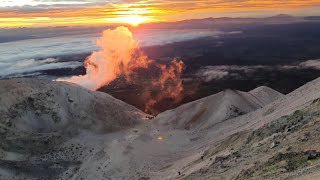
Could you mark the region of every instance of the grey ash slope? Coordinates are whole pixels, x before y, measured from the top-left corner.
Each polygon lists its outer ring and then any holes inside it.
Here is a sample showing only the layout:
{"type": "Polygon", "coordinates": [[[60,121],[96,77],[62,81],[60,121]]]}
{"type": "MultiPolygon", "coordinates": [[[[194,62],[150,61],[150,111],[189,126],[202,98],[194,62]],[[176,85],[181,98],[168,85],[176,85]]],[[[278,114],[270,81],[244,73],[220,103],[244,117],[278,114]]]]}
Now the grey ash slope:
{"type": "Polygon", "coordinates": [[[0,86],[1,118],[0,134],[2,142],[0,144],[0,179],[137,179],[280,179],[300,177],[319,171],[320,144],[319,137],[320,122],[319,118],[320,110],[320,79],[313,81],[285,96],[266,87],[261,87],[247,93],[238,91],[228,90],[160,114],[153,121],[145,120],[148,116],[134,108],[105,94],[90,92],[71,84],[25,79],[1,81],[0,86]]]}
{"type": "Polygon", "coordinates": [[[274,90],[270,88],[265,86],[261,86],[249,92],[249,94],[250,94],[256,97],[262,104],[266,105],[272,102],[273,102],[281,97],[285,96],[281,93],[274,90]]]}
{"type": "Polygon", "coordinates": [[[238,123],[237,129],[229,128],[227,130],[233,133],[228,133],[227,138],[223,138],[214,148],[212,146],[203,152],[203,159],[202,163],[194,163],[198,166],[197,170],[183,178],[186,179],[260,179],[320,179],[320,143],[319,139],[320,135],[320,78],[307,84],[284,97],[272,103],[261,109],[243,116],[230,120],[230,123],[238,123]]]}
{"type": "Polygon", "coordinates": [[[170,110],[159,115],[155,120],[158,124],[166,125],[170,128],[188,129],[192,128],[203,129],[210,128],[216,124],[221,122],[253,111],[263,107],[268,104],[279,98],[284,96],[284,95],[270,88],[264,87],[260,87],[253,90],[248,93],[234,90],[226,90],[217,94],[192,102],[172,110],[170,110]]]}
{"type": "Polygon", "coordinates": [[[34,132],[55,132],[68,130],[73,131],[81,128],[90,129],[94,131],[109,132],[133,126],[141,122],[145,114],[133,107],[104,93],[95,92],[91,92],[75,85],[36,79],[18,79],[16,80],[2,80],[0,86],[0,113],[1,123],[7,125],[9,128],[21,131],[34,132]]]}
{"type": "Polygon", "coordinates": [[[69,84],[36,79],[14,79],[12,80],[1,80],[0,87],[0,136],[1,140],[0,147],[0,179],[55,179],[68,169],[78,168],[82,161],[82,150],[79,143],[71,143],[65,146],[64,144],[85,131],[102,134],[109,133],[133,127],[138,124],[142,123],[149,116],[137,109],[104,93],[92,92],[73,84],[69,84]]]}

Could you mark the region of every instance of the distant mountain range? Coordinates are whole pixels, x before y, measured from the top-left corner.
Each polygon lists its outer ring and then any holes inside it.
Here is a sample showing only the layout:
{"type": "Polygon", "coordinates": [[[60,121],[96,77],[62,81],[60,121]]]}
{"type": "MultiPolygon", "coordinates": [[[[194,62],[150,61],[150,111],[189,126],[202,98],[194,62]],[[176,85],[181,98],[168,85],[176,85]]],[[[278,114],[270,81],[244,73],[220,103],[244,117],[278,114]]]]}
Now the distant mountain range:
{"type": "Polygon", "coordinates": [[[157,23],[142,25],[142,27],[153,28],[168,28],[181,29],[186,28],[190,29],[197,28],[201,29],[202,28],[222,28],[231,27],[239,25],[249,25],[249,24],[253,25],[276,24],[285,24],[303,22],[307,22],[318,21],[320,20],[320,16],[304,17],[300,17],[292,16],[285,14],[280,14],[278,15],[269,17],[261,18],[238,18],[224,17],[214,18],[196,19],[186,20],[177,22],[157,23]]]}
{"type": "MultiPolygon", "coordinates": [[[[297,17],[284,14],[280,14],[278,15],[269,17],[261,18],[240,18],[222,17],[216,18],[194,19],[187,20],[175,22],[163,22],[157,23],[143,24],[137,27],[136,28],[141,29],[147,28],[164,29],[227,29],[238,27],[246,26],[270,24],[283,24],[287,23],[310,22],[320,22],[320,16],[297,17]]],[[[78,26],[70,27],[66,26],[56,27],[32,28],[1,29],[0,30],[0,42],[7,42],[28,39],[44,38],[61,36],[80,35],[93,34],[97,34],[101,32],[105,29],[112,28],[120,25],[107,25],[105,26],[95,26],[91,27],[85,26],[78,26]]],[[[135,29],[135,26],[130,28],[135,29]]]]}

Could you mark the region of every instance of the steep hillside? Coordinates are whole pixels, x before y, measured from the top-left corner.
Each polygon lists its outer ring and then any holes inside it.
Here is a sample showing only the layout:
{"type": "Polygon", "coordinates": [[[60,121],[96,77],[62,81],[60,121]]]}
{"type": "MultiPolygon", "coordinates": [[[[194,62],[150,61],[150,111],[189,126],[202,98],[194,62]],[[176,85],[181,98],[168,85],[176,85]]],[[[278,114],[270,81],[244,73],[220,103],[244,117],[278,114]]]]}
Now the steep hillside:
{"type": "Polygon", "coordinates": [[[262,103],[266,105],[284,96],[283,94],[276,91],[268,87],[262,86],[248,92],[252,95],[258,98],[258,100],[262,101],[262,103]]]}
{"type": "Polygon", "coordinates": [[[183,105],[173,110],[170,110],[159,115],[154,121],[160,124],[168,126],[169,128],[188,129],[194,128],[201,129],[209,128],[220,122],[242,115],[243,115],[263,107],[273,101],[283,96],[282,94],[276,91],[266,87],[260,87],[248,93],[239,91],[231,90],[227,90],[211,96],[183,105]]]}
{"type": "Polygon", "coordinates": [[[0,86],[1,119],[0,124],[0,179],[85,179],[157,179],[161,180],[168,179],[278,179],[312,177],[319,177],[320,161],[319,131],[320,127],[320,79],[311,82],[291,93],[284,96],[266,87],[260,87],[248,93],[238,91],[228,90],[160,114],[153,120],[146,120],[149,116],[122,102],[104,94],[87,91],[75,85],[39,80],[25,79],[1,81],[0,86]]]}
{"type": "Polygon", "coordinates": [[[319,100],[320,96],[320,79],[316,79],[282,98],[279,99],[263,108],[248,114],[229,120],[218,126],[212,128],[207,136],[215,137],[212,144],[204,151],[201,160],[197,159],[189,163],[185,170],[186,179],[192,179],[196,177],[200,179],[282,179],[303,176],[314,171],[319,171],[318,167],[319,147],[317,144],[318,131],[320,110],[319,100]]]}
{"type": "Polygon", "coordinates": [[[132,127],[142,121],[146,115],[135,108],[104,93],[94,92],[90,92],[82,88],[75,85],[36,79],[17,79],[15,80],[2,80],[0,84],[0,119],[2,124],[9,128],[17,131],[36,132],[42,132],[47,133],[52,132],[77,130],[79,128],[90,129],[95,131],[110,132],[128,127],[132,127]]]}
{"type": "MultiPolygon", "coordinates": [[[[87,132],[102,134],[108,134],[133,127],[152,117],[135,108],[104,93],[92,92],[73,84],[68,84],[36,79],[13,79],[11,80],[1,80],[0,85],[0,136],[1,140],[0,147],[0,179],[55,179],[68,168],[72,169],[78,167],[81,162],[83,157],[81,153],[83,150],[78,143],[67,143],[76,137],[83,137],[79,134],[87,132]],[[64,143],[68,144],[64,147],[64,143]]],[[[90,150],[94,149],[93,145],[90,150]]]]}
{"type": "Polygon", "coordinates": [[[263,179],[293,179],[295,178],[304,179],[308,177],[315,179],[319,179],[320,163],[320,131],[320,99],[316,99],[308,106],[296,111],[292,114],[280,118],[262,127],[255,130],[248,130],[239,132],[230,136],[219,143],[217,147],[213,147],[204,152],[203,157],[203,161],[208,161],[208,164],[197,171],[184,178],[185,179],[263,179]]]}

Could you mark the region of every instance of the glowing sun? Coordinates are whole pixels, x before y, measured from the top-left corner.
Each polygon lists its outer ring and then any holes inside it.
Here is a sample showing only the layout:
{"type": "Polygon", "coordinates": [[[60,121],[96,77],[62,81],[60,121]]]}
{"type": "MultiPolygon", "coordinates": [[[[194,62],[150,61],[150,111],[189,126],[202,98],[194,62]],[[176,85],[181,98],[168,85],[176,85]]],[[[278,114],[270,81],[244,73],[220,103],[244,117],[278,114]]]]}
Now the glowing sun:
{"type": "Polygon", "coordinates": [[[149,20],[148,19],[147,17],[139,16],[131,16],[123,18],[123,22],[130,24],[134,26],[136,26],[149,20]]]}
{"type": "Polygon", "coordinates": [[[142,16],[138,15],[132,15],[132,16],[116,17],[117,18],[108,19],[109,21],[119,23],[124,23],[129,24],[133,26],[137,26],[141,24],[149,21],[150,19],[147,17],[142,16]]]}

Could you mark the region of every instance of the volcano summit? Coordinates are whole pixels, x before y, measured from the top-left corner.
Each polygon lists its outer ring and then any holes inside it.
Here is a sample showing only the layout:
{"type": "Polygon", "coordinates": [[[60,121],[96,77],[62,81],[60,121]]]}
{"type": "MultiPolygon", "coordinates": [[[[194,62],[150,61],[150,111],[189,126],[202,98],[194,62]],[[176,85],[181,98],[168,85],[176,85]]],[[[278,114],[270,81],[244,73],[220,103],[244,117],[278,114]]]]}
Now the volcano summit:
{"type": "Polygon", "coordinates": [[[283,95],[267,87],[261,87],[249,92],[228,90],[159,114],[155,118],[140,111],[135,108],[104,93],[92,92],[74,84],[35,79],[13,79],[11,80],[1,80],[0,87],[1,120],[0,173],[0,179],[209,179],[256,179],[260,178],[275,179],[314,177],[318,177],[317,161],[320,157],[320,147],[317,146],[320,108],[320,79],[315,80],[287,95],[283,95]]]}

